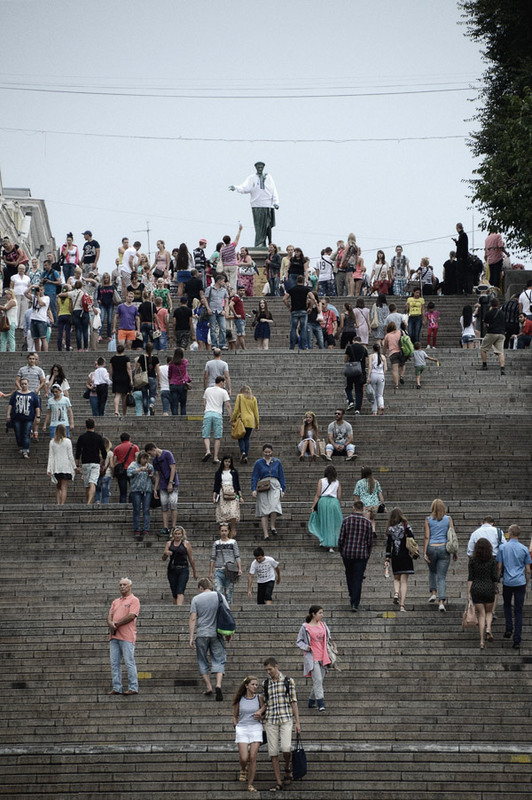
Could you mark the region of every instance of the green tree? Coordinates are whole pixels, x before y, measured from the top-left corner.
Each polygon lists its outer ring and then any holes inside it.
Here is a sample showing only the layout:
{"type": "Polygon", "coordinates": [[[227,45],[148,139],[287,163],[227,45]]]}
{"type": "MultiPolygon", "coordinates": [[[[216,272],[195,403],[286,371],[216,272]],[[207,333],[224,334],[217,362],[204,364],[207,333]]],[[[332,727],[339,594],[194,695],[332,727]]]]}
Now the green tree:
{"type": "Polygon", "coordinates": [[[532,252],[532,0],[461,0],[460,5],[467,28],[467,36],[480,45],[487,67],[479,97],[481,107],[475,118],[480,128],[471,135],[470,145],[473,153],[480,162],[470,183],[472,191],[471,198],[484,217],[481,227],[486,228],[491,224],[504,233],[509,244],[521,251],[532,252]]]}

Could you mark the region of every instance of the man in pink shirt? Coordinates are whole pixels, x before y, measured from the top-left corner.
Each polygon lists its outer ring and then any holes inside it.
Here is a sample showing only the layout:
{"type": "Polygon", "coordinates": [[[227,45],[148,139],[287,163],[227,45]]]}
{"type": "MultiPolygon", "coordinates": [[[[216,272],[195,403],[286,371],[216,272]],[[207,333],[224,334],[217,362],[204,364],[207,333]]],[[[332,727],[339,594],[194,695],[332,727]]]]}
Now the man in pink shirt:
{"type": "Polygon", "coordinates": [[[136,621],[140,608],[140,601],[131,593],[132,581],[128,578],[122,578],[119,583],[120,597],[114,600],[111,605],[107,620],[110,633],[110,657],[113,689],[108,694],[113,695],[138,695],[138,678],[134,655],[136,639],[136,621]],[[128,676],[128,691],[122,693],[122,677],[121,662],[123,658],[128,676]]]}
{"type": "Polygon", "coordinates": [[[504,247],[503,239],[494,226],[490,226],[489,233],[485,241],[485,256],[488,262],[490,275],[489,279],[491,285],[500,288],[500,281],[503,262],[503,255],[509,256],[504,247]]]}

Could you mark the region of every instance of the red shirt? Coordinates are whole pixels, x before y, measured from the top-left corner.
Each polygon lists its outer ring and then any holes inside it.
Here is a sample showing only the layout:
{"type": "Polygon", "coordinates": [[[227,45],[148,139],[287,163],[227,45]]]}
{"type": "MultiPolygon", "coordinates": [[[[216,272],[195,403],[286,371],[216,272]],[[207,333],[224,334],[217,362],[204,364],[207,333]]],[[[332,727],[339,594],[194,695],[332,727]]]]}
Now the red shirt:
{"type": "Polygon", "coordinates": [[[528,335],[532,335],[532,321],[528,319],[526,319],[522,327],[521,334],[528,335]]]}
{"type": "Polygon", "coordinates": [[[245,319],[245,311],[243,303],[241,298],[237,294],[230,300],[233,304],[234,309],[235,313],[235,317],[241,319],[245,319]]]}
{"type": "Polygon", "coordinates": [[[126,441],[115,447],[113,454],[117,462],[124,463],[125,470],[134,461],[136,454],[140,451],[137,445],[133,444],[129,441],[126,441]],[[126,459],[126,455],[131,447],[131,450],[126,459]]]}

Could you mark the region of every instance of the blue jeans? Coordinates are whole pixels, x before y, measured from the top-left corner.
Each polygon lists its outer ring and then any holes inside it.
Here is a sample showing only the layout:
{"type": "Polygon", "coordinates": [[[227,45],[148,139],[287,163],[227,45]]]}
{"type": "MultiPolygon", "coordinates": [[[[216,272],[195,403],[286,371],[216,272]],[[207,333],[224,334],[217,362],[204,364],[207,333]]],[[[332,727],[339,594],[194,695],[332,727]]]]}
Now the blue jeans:
{"type": "Polygon", "coordinates": [[[149,377],[148,379],[149,383],[148,387],[149,393],[149,405],[154,407],[156,399],[157,391],[157,377],[149,377]]]}
{"type": "Polygon", "coordinates": [[[138,692],[138,679],[136,666],[134,656],[135,647],[133,643],[117,639],[110,639],[110,657],[113,691],[122,692],[122,677],[121,662],[123,658],[127,670],[128,678],[128,690],[138,692]]]}
{"type": "Polygon", "coordinates": [[[152,334],[154,327],[151,322],[146,323],[144,322],[140,324],[140,330],[142,334],[144,348],[149,341],[153,343],[152,334]]]}
{"type": "Polygon", "coordinates": [[[280,273],[270,274],[269,280],[270,288],[270,296],[279,296],[280,292],[280,273]]]}
{"type": "Polygon", "coordinates": [[[167,332],[161,330],[161,335],[153,340],[154,348],[156,351],[167,350],[167,332]]]}
{"type": "Polygon", "coordinates": [[[324,346],[323,331],[321,324],[318,322],[308,322],[307,334],[308,338],[308,348],[313,350],[313,338],[315,335],[317,345],[319,349],[323,349],[324,346]]]}
{"type": "Polygon", "coordinates": [[[109,504],[112,476],[100,476],[100,477],[96,486],[95,497],[95,502],[105,504],[109,504]]]}
{"type": "Polygon", "coordinates": [[[106,336],[110,339],[111,337],[112,323],[114,311],[114,306],[100,306],[101,310],[101,323],[102,321],[101,333],[103,336],[104,329],[107,321],[107,331],[106,336]]]}
{"type": "Polygon", "coordinates": [[[286,289],[288,290],[295,287],[297,283],[297,277],[299,276],[295,275],[289,274],[286,280],[286,289]]]}
{"type": "Polygon", "coordinates": [[[76,343],[78,351],[79,350],[83,349],[88,350],[89,320],[89,315],[79,308],[73,312],[73,318],[76,334],[76,343]]]}
{"type": "Polygon", "coordinates": [[[142,389],[137,389],[132,392],[133,397],[135,402],[135,410],[136,416],[143,416],[143,413],[148,413],[148,396],[147,387],[143,387],[142,389]],[[146,408],[144,408],[145,402],[146,404],[146,408]]]}
{"type": "Polygon", "coordinates": [[[515,644],[520,644],[521,640],[522,626],[522,616],[523,608],[526,592],[526,584],[519,586],[509,586],[503,585],[503,597],[504,603],[505,625],[506,631],[513,632],[513,640],[515,644]],[[514,601],[515,628],[512,619],[512,596],[514,601]]]}
{"type": "Polygon", "coordinates": [[[367,559],[351,559],[345,558],[343,559],[347,584],[352,607],[358,608],[360,602],[362,583],[367,563],[367,559]]]}
{"type": "Polygon", "coordinates": [[[291,318],[290,341],[290,349],[294,349],[297,341],[297,332],[298,324],[300,324],[299,349],[307,349],[307,338],[308,316],[306,310],[302,310],[300,311],[291,311],[291,318]]]}
{"type": "Polygon", "coordinates": [[[168,414],[171,408],[171,394],[169,390],[161,390],[161,398],[163,413],[168,414]]]}
{"type": "Polygon", "coordinates": [[[213,312],[213,314],[209,316],[209,321],[212,347],[225,347],[226,341],[226,320],[223,312],[213,312]],[[217,336],[217,325],[219,332],[219,342],[217,336]]]}
{"type": "Polygon", "coordinates": [[[184,385],[170,384],[170,402],[172,415],[186,415],[187,391],[184,385]]]}
{"type": "Polygon", "coordinates": [[[58,351],[62,351],[63,333],[65,336],[65,346],[68,351],[70,347],[71,327],[72,321],[71,315],[60,315],[58,318],[58,351]]]}
{"type": "Polygon", "coordinates": [[[222,672],[223,674],[225,670],[226,654],[224,640],[219,635],[208,637],[206,636],[196,637],[195,645],[199,671],[201,675],[208,674],[209,670],[213,673],[222,672]],[[207,658],[209,651],[211,658],[211,665],[209,668],[209,663],[207,658]]]}
{"type": "Polygon", "coordinates": [[[150,529],[150,513],[152,494],[151,492],[143,492],[131,491],[130,495],[133,511],[133,524],[134,532],[140,532],[140,512],[142,506],[143,514],[143,525],[142,530],[146,533],[148,533],[150,529]]]}
{"type": "Polygon", "coordinates": [[[62,267],[63,273],[64,283],[67,283],[68,279],[74,275],[75,270],[76,266],[75,263],[70,263],[64,262],[62,267]]]}
{"type": "Polygon", "coordinates": [[[447,551],[445,545],[435,546],[429,544],[427,548],[427,555],[430,560],[429,567],[429,590],[432,592],[437,591],[439,600],[446,600],[446,577],[450,562],[451,556],[447,551]]]}
{"type": "Polygon", "coordinates": [[[234,584],[225,574],[224,569],[214,569],[214,590],[224,595],[230,607],[232,603],[234,590],[234,584]]]}
{"type": "Polygon", "coordinates": [[[408,333],[413,343],[414,343],[420,340],[423,319],[421,314],[416,316],[410,316],[408,320],[408,333]]]}
{"type": "Polygon", "coordinates": [[[30,434],[33,423],[33,421],[23,420],[13,420],[13,426],[18,448],[29,453],[30,447],[30,434]]]}
{"type": "Polygon", "coordinates": [[[249,451],[250,437],[253,429],[246,427],[245,430],[245,436],[238,440],[239,447],[240,453],[247,457],[249,455],[249,451]]]}
{"type": "Polygon", "coordinates": [[[98,405],[98,397],[96,396],[91,395],[89,398],[91,409],[92,416],[95,417],[99,416],[98,405]]]}

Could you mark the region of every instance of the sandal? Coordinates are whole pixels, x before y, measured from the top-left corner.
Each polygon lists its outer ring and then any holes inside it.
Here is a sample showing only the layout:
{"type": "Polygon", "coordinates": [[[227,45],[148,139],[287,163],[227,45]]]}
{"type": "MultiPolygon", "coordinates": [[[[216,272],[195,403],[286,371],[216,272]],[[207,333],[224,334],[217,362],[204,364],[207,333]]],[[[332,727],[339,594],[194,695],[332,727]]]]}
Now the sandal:
{"type": "Polygon", "coordinates": [[[283,781],[284,784],[288,784],[292,782],[292,776],[291,772],[286,772],[284,776],[283,781]]]}
{"type": "Polygon", "coordinates": [[[255,792],[259,791],[252,785],[249,785],[248,787],[248,791],[251,792],[255,792]]]}
{"type": "Polygon", "coordinates": [[[487,641],[491,641],[490,642],[494,640],[494,638],[491,632],[492,631],[486,631],[486,637],[487,641]]]}
{"type": "Polygon", "coordinates": [[[273,792],[282,791],[283,787],[282,784],[276,784],[268,790],[271,792],[273,792]]]}
{"type": "Polygon", "coordinates": [[[399,605],[399,594],[396,592],[393,597],[393,604],[395,605],[399,605]]]}
{"type": "Polygon", "coordinates": [[[239,779],[238,777],[239,782],[243,782],[247,781],[247,769],[242,769],[240,770],[239,779]]]}

